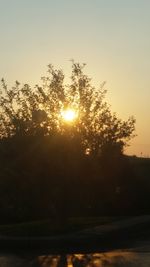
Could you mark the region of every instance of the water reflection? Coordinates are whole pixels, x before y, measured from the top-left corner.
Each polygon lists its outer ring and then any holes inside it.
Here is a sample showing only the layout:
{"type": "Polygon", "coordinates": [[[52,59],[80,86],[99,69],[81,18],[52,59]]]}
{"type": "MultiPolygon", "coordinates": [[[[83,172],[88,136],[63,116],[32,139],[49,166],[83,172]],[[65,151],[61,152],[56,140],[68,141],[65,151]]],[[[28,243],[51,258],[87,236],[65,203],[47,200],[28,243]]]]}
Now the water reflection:
{"type": "Polygon", "coordinates": [[[4,256],[0,255],[0,267],[36,267],[92,267],[145,267],[149,267],[150,265],[150,252],[145,252],[147,253],[140,252],[136,253],[131,251],[113,251],[111,252],[103,253],[83,254],[61,255],[43,255],[36,257],[38,258],[34,258],[27,256],[20,256],[10,255],[4,256]]]}

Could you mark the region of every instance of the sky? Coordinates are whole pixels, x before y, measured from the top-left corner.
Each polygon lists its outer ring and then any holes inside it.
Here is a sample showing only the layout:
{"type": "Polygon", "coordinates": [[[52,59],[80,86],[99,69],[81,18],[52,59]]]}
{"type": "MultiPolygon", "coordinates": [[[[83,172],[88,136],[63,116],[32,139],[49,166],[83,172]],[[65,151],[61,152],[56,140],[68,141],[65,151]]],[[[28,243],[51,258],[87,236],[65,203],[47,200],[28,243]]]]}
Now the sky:
{"type": "Polygon", "coordinates": [[[105,81],[107,92],[106,100],[111,106],[112,111],[116,112],[119,117],[126,120],[129,116],[133,115],[136,119],[136,132],[137,136],[130,142],[130,147],[127,148],[126,153],[139,156],[150,156],[150,115],[149,111],[150,93],[150,0],[0,0],[0,78],[4,77],[8,84],[12,86],[17,79],[22,83],[36,84],[40,82],[40,77],[46,75],[47,66],[50,62],[57,68],[62,68],[67,76],[69,77],[71,69],[70,59],[74,59],[76,62],[87,63],[86,72],[92,79],[93,84],[98,85],[105,81]]]}

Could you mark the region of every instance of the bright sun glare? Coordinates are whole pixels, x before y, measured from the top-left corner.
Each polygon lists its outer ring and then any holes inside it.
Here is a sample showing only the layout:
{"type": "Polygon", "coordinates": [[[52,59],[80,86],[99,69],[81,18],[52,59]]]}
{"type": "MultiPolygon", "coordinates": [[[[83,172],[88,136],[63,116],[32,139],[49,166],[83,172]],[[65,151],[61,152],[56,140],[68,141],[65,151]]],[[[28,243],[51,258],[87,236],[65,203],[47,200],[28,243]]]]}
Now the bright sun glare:
{"type": "Polygon", "coordinates": [[[73,122],[77,117],[77,112],[75,110],[71,109],[67,109],[63,111],[62,114],[62,118],[67,122],[73,122]]]}

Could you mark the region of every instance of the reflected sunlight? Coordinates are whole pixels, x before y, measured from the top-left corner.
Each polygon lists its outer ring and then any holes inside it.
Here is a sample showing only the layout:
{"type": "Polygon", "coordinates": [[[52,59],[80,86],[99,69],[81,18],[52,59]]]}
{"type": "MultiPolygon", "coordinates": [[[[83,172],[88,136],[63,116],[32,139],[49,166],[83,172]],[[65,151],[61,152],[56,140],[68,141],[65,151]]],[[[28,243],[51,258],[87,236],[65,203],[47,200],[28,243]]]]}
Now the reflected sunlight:
{"type": "Polygon", "coordinates": [[[60,255],[51,255],[39,256],[37,260],[39,264],[39,266],[46,267],[50,266],[51,267],[109,267],[107,266],[112,267],[118,266],[119,267],[128,266],[132,267],[145,266],[150,266],[148,265],[144,265],[145,261],[149,263],[149,256],[150,258],[149,254],[147,258],[144,262],[142,255],[131,251],[117,250],[119,251],[106,252],[102,253],[80,254],[64,255],[66,254],[60,255]]]}

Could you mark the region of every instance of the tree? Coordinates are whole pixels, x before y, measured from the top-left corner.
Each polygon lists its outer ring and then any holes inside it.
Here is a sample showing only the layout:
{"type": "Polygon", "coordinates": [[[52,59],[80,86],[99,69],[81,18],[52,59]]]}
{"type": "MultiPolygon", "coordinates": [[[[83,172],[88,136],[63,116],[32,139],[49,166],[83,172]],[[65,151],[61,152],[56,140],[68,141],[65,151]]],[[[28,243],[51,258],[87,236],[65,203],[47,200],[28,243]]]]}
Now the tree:
{"type": "Polygon", "coordinates": [[[112,113],[110,107],[105,100],[106,91],[104,82],[98,89],[92,86],[92,81],[84,72],[85,64],[81,65],[72,61],[72,72],[69,85],[65,83],[63,71],[55,69],[52,65],[48,65],[48,75],[42,78],[42,83],[32,88],[27,84],[23,85],[16,81],[15,86],[9,89],[2,78],[2,87],[0,91],[0,157],[1,179],[1,191],[5,193],[7,186],[12,193],[7,195],[7,200],[2,194],[0,204],[3,208],[3,203],[6,203],[8,209],[6,213],[10,213],[10,202],[11,204],[11,214],[18,214],[18,220],[33,219],[47,217],[48,213],[58,216],[58,221],[63,221],[69,214],[84,215],[89,213],[89,207],[92,207],[91,212],[107,211],[106,203],[112,203],[114,188],[123,184],[126,177],[122,175],[124,169],[129,169],[122,161],[123,149],[134,135],[135,125],[135,119],[132,117],[125,121],[118,119],[115,113],[112,113]],[[101,195],[101,202],[98,201],[101,195]],[[109,183],[109,191],[107,185],[109,183]]]}
{"type": "Polygon", "coordinates": [[[48,74],[46,77],[42,77],[42,86],[36,85],[33,89],[27,84],[21,87],[20,83],[16,81],[15,86],[10,89],[9,90],[4,80],[2,78],[2,88],[0,92],[0,138],[8,138],[12,136],[34,136],[39,135],[44,136],[67,135],[67,138],[72,138],[78,140],[82,145],[82,152],[93,155],[99,155],[109,154],[115,151],[122,153],[129,140],[134,136],[135,124],[135,120],[132,116],[126,121],[117,118],[116,114],[111,112],[109,105],[106,103],[105,98],[106,90],[104,89],[105,83],[104,83],[97,89],[91,85],[91,79],[83,72],[85,64],[79,64],[72,61],[72,70],[71,81],[69,85],[64,84],[64,74],[62,70],[57,70],[51,65],[48,66],[48,74]],[[74,123],[69,124],[64,121],[62,117],[63,111],[69,108],[74,110],[77,114],[74,123]]]}

